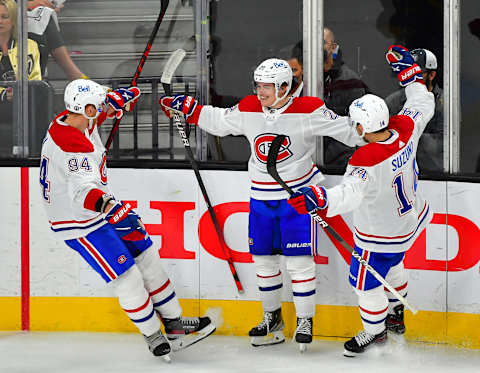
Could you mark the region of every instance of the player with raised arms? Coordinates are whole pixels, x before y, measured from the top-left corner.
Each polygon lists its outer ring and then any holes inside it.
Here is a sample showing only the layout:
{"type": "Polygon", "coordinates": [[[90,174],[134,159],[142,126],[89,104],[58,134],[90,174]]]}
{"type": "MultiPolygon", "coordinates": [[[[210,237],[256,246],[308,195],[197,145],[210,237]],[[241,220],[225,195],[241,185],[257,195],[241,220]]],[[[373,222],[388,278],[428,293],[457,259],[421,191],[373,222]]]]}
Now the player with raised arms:
{"type": "Polygon", "coordinates": [[[66,110],[56,116],[50,125],[42,145],[40,172],[40,186],[43,200],[51,228],[57,238],[64,240],[69,247],[78,252],[97,273],[108,283],[119,300],[120,305],[134,324],[144,336],[150,350],[156,356],[165,356],[172,350],[183,348],[211,334],[216,329],[208,317],[186,318],[181,316],[182,311],[172,284],[162,267],[159,255],[152,243],[139,216],[132,208],[133,204],[115,199],[108,186],[105,148],[97,130],[106,118],[121,118],[123,110],[130,111],[140,95],[138,87],[122,88],[109,92],[102,86],[90,80],[74,80],[67,85],[64,96],[66,110]],[[162,320],[170,343],[161,332],[159,316],[162,320]]]}
{"type": "MultiPolygon", "coordinates": [[[[388,50],[386,56],[389,64],[398,77],[401,86],[405,88],[407,100],[400,114],[390,117],[386,103],[379,97],[369,94],[353,101],[349,110],[352,125],[368,144],[356,150],[349,161],[342,183],[328,190],[319,185],[312,185],[302,188],[291,196],[288,202],[300,213],[304,214],[322,208],[328,217],[353,211],[355,251],[405,298],[407,294],[408,276],[403,264],[404,255],[432,218],[427,201],[417,191],[419,173],[415,159],[419,139],[434,113],[435,104],[433,94],[426,89],[420,69],[407,49],[393,44],[388,50]]],[[[354,356],[372,346],[384,343],[387,338],[387,330],[400,334],[405,333],[404,306],[369,272],[353,257],[350,266],[349,281],[357,293],[360,314],[364,330],[344,344],[344,356],[354,356]]]]}
{"type": "Polygon", "coordinates": [[[273,179],[267,172],[266,165],[269,147],[277,134],[287,134],[286,138],[278,157],[279,171],[290,186],[294,189],[306,184],[319,182],[325,178],[311,160],[315,149],[315,136],[331,136],[350,146],[364,144],[359,135],[348,124],[348,117],[340,117],[326,107],[321,99],[314,97],[293,97],[289,95],[292,83],[292,70],[286,61],[273,58],[264,61],[255,69],[253,77],[256,94],[244,97],[236,106],[226,109],[199,105],[193,97],[182,95],[161,97],[160,103],[163,111],[170,117],[172,111],[185,116],[187,122],[196,124],[205,131],[217,136],[244,135],[250,143],[251,155],[248,164],[250,183],[249,248],[255,262],[257,281],[264,312],[263,320],[249,332],[253,346],[280,343],[285,340],[283,333],[284,324],[281,314],[281,294],[283,283],[280,267],[280,255],[286,258],[286,268],[290,276],[297,319],[295,338],[302,352],[312,340],[312,319],[315,313],[316,273],[313,257],[317,252],[315,238],[316,228],[310,217],[299,214],[287,203],[288,194],[273,179]]]}

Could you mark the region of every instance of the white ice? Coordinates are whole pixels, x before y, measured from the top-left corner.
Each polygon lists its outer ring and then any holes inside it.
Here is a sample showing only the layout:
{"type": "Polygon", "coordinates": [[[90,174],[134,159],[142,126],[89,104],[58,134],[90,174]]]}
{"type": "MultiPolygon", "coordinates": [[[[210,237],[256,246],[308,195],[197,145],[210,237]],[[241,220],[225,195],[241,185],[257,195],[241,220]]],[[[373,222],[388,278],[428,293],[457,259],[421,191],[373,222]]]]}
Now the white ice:
{"type": "Polygon", "coordinates": [[[409,372],[435,373],[446,372],[480,372],[480,351],[419,343],[406,343],[390,340],[382,350],[369,351],[364,355],[353,358],[343,357],[343,342],[335,341],[315,340],[304,354],[300,354],[297,345],[289,341],[280,345],[257,348],[251,347],[247,337],[220,336],[214,335],[186,349],[171,355],[172,362],[168,365],[162,360],[151,355],[141,335],[130,333],[116,333],[0,332],[0,373],[97,373],[184,372],[188,373],[197,372],[294,372],[298,373],[325,372],[409,372]]]}

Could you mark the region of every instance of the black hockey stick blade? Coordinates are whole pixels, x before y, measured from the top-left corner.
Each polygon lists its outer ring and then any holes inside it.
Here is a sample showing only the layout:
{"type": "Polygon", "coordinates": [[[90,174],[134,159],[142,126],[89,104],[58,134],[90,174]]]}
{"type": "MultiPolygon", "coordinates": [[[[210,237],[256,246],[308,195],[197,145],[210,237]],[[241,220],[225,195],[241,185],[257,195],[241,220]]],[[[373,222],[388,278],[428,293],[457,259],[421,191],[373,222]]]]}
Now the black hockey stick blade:
{"type": "Polygon", "coordinates": [[[284,141],[285,141],[286,137],[285,135],[277,135],[271,144],[268,154],[267,159],[267,171],[270,176],[279,184],[291,195],[295,192],[281,179],[278,173],[276,164],[278,155],[284,141]]]}

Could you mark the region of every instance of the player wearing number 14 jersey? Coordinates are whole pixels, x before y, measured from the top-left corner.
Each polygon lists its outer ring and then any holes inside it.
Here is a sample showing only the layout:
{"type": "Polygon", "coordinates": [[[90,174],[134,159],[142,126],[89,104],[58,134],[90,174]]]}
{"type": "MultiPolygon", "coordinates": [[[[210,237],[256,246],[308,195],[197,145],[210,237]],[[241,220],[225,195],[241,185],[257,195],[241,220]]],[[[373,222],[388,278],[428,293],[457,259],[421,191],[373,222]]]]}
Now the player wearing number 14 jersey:
{"type": "Polygon", "coordinates": [[[44,204],[52,231],[71,248],[79,253],[88,264],[108,283],[119,300],[120,305],[133,323],[144,336],[150,350],[156,356],[165,356],[172,350],[183,348],[204,338],[216,329],[208,317],[185,318],[180,315],[182,311],[172,284],[162,268],[159,255],[146,231],[142,221],[129,202],[116,200],[110,192],[107,181],[105,148],[102,143],[97,128],[107,117],[120,119],[124,110],[130,111],[141,93],[137,87],[123,88],[107,93],[105,88],[90,80],[74,80],[65,89],[65,110],[52,121],[42,145],[40,176],[40,185],[44,204]],[[159,316],[163,322],[170,343],[161,331],[159,316]]]}
{"type": "MultiPolygon", "coordinates": [[[[349,114],[353,125],[368,144],[356,150],[349,162],[342,183],[330,189],[317,185],[306,187],[291,196],[289,202],[298,212],[305,213],[318,209],[326,209],[326,217],[353,211],[355,250],[403,296],[407,296],[407,274],[403,265],[404,254],[431,220],[431,214],[428,203],[417,193],[418,171],[415,159],[419,139],[434,113],[434,96],[425,87],[419,66],[415,63],[408,50],[400,46],[391,46],[387,52],[387,61],[398,76],[401,86],[405,88],[407,100],[401,112],[389,118],[388,108],[382,99],[373,95],[365,95],[351,103],[349,114]]],[[[371,346],[386,341],[386,329],[402,334],[406,331],[403,319],[403,305],[389,292],[384,292],[384,286],[352,257],[348,279],[358,295],[360,314],[364,328],[358,335],[345,343],[345,356],[353,356],[371,346]]]]}

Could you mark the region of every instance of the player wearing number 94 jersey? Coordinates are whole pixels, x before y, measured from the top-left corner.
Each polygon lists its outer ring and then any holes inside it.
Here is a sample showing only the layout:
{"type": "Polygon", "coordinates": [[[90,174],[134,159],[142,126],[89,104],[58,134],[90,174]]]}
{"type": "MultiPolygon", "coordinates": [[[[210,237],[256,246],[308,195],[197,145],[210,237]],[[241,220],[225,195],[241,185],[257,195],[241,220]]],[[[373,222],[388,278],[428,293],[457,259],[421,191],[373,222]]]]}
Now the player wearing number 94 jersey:
{"type": "Polygon", "coordinates": [[[50,125],[42,146],[40,174],[40,187],[51,230],[71,248],[79,253],[83,258],[111,287],[118,298],[120,305],[133,323],[144,336],[150,350],[156,356],[167,355],[171,349],[183,348],[211,334],[216,329],[208,317],[181,318],[181,309],[172,284],[162,268],[160,258],[140,218],[129,202],[115,200],[110,192],[107,182],[105,149],[101,141],[97,128],[106,118],[121,118],[124,110],[130,111],[141,93],[137,87],[123,88],[109,92],[97,83],[87,80],[74,80],[65,89],[66,110],[57,116],[50,125]],[[162,318],[168,338],[173,342],[168,342],[161,330],[158,314],[162,318]]]}
{"type": "MultiPolygon", "coordinates": [[[[400,85],[404,87],[407,99],[400,114],[389,117],[388,108],[382,99],[373,95],[366,95],[354,101],[350,107],[351,122],[368,144],[355,151],[348,164],[342,183],[329,190],[317,185],[305,188],[291,197],[289,201],[298,211],[305,213],[319,208],[325,210],[327,218],[353,210],[355,250],[403,296],[407,296],[407,274],[403,265],[404,254],[431,220],[431,213],[427,201],[422,198],[417,188],[418,171],[415,159],[419,139],[434,113],[435,104],[433,95],[425,87],[419,66],[415,64],[408,50],[400,46],[391,46],[387,52],[387,60],[393,70],[397,72],[400,85]]],[[[383,285],[360,265],[358,261],[352,258],[350,267],[349,280],[358,295],[360,313],[364,330],[345,344],[345,356],[353,356],[364,351],[369,346],[386,341],[386,329],[401,334],[405,332],[403,317],[403,305],[389,292],[385,293],[383,285]]]]}

